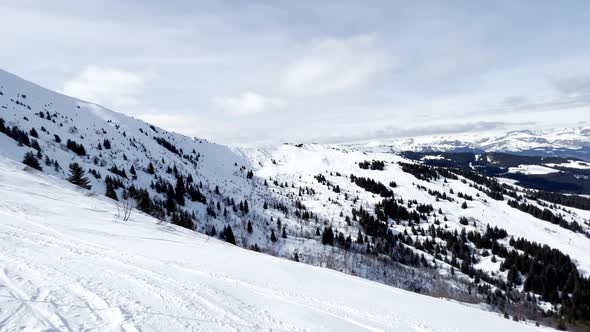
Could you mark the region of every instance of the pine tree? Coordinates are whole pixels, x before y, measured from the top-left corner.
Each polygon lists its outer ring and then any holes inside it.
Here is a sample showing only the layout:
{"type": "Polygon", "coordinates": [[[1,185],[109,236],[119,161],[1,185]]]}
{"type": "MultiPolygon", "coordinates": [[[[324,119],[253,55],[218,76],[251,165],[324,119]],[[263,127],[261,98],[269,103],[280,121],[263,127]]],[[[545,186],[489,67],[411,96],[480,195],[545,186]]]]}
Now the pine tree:
{"type": "Polygon", "coordinates": [[[236,245],[235,237],[231,228],[229,225],[224,228],[223,233],[224,236],[226,241],[231,244],[236,245]]]}
{"type": "Polygon", "coordinates": [[[118,201],[118,198],[113,184],[109,176],[105,180],[106,189],[105,192],[105,196],[117,201],[118,201]]]}
{"type": "Polygon", "coordinates": [[[252,225],[250,221],[248,221],[247,226],[247,232],[251,234],[253,231],[252,225]]]}
{"type": "Polygon", "coordinates": [[[176,201],[179,205],[184,206],[185,202],[184,195],[185,195],[185,191],[184,180],[182,176],[178,176],[175,189],[175,197],[176,201]]]}
{"type": "Polygon", "coordinates": [[[287,238],[287,236],[285,228],[283,228],[282,234],[282,238],[285,239],[287,238]]]}
{"type": "Polygon", "coordinates": [[[363,237],[361,232],[360,229],[358,231],[357,238],[356,242],[361,245],[364,244],[363,237]]]}
{"type": "Polygon", "coordinates": [[[41,148],[38,142],[38,141],[33,139],[32,141],[31,139],[31,147],[39,152],[41,151],[41,148]]]}
{"type": "Polygon", "coordinates": [[[85,176],[85,173],[78,163],[73,163],[69,165],[70,175],[68,181],[76,185],[89,190],[91,189],[90,182],[85,176]]]}
{"type": "Polygon", "coordinates": [[[151,175],[155,174],[155,169],[152,163],[150,162],[148,166],[147,171],[148,174],[153,174],[151,175]]]}
{"type": "Polygon", "coordinates": [[[333,246],[334,244],[334,235],[333,231],[331,227],[329,228],[326,227],[322,235],[322,244],[325,245],[329,245],[333,246]]]}
{"type": "Polygon", "coordinates": [[[39,163],[39,161],[33,152],[27,152],[24,156],[22,163],[30,167],[41,171],[42,169],[39,163]]]}
{"type": "Polygon", "coordinates": [[[132,165],[129,171],[132,176],[134,179],[137,178],[137,174],[135,169],[133,165],[132,165]]]}
{"type": "Polygon", "coordinates": [[[468,202],[464,201],[461,206],[462,209],[467,209],[468,207],[467,203],[468,202]]]}
{"type": "Polygon", "coordinates": [[[274,229],[271,229],[271,236],[270,238],[272,242],[276,242],[277,240],[276,235],[275,237],[274,229]]]}

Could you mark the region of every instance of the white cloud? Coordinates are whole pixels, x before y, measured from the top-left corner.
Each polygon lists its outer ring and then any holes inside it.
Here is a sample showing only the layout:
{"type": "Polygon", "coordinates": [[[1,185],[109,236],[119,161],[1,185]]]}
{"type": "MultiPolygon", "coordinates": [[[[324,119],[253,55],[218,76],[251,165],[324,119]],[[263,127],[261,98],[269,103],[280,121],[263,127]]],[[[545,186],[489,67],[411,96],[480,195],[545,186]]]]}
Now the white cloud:
{"type": "Polygon", "coordinates": [[[212,103],[214,107],[220,110],[231,113],[258,113],[276,110],[280,109],[286,106],[286,102],[281,99],[272,97],[268,97],[252,92],[246,92],[236,96],[226,96],[213,98],[212,103]]]}
{"type": "Polygon", "coordinates": [[[281,87],[290,94],[301,96],[317,96],[360,87],[367,84],[380,72],[386,69],[391,63],[391,58],[375,46],[375,39],[371,36],[360,36],[351,38],[339,39],[330,38],[316,41],[302,58],[290,64],[283,75],[281,87]]]}
{"type": "Polygon", "coordinates": [[[125,71],[107,67],[89,66],[79,74],[76,78],[66,81],[63,88],[63,93],[80,99],[92,102],[113,108],[129,106],[137,106],[139,103],[139,94],[143,88],[149,75],[125,71]]]}

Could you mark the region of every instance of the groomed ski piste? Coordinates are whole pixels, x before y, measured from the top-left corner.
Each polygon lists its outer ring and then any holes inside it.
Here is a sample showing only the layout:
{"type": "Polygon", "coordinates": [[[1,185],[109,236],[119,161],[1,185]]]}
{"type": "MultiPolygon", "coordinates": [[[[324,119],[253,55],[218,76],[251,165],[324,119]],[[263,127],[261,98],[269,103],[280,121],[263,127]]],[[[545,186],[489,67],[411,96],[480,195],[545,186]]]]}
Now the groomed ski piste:
{"type": "Polygon", "coordinates": [[[516,322],[478,307],[416,294],[330,270],[311,266],[246,250],[198,233],[159,221],[134,210],[129,221],[118,220],[115,202],[101,196],[95,196],[62,180],[25,168],[22,164],[0,157],[0,331],[495,331],[525,331],[542,329],[529,322],[516,322]]]}

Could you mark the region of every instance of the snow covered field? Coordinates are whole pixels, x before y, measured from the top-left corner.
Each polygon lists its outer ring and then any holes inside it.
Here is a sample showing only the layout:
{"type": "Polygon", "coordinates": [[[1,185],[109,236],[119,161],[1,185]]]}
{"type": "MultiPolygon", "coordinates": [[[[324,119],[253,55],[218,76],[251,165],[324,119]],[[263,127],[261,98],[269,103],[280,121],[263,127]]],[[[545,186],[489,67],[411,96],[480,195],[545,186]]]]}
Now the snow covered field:
{"type": "Polygon", "coordinates": [[[158,224],[156,220],[136,212],[127,223],[116,220],[116,208],[109,199],[89,195],[63,181],[37,173],[23,171],[21,164],[0,158],[0,331],[31,330],[171,331],[188,330],[217,331],[315,331],[328,330],[351,331],[362,330],[381,331],[522,331],[536,329],[531,323],[515,322],[475,307],[419,295],[332,271],[248,251],[185,229],[166,224],[158,224]]]}
{"type": "Polygon", "coordinates": [[[546,164],[546,166],[553,167],[561,167],[579,169],[590,169],[590,165],[588,163],[576,160],[569,160],[568,163],[554,164],[546,164]]]}
{"type": "Polygon", "coordinates": [[[548,167],[537,165],[520,165],[517,167],[510,167],[508,171],[510,173],[520,173],[528,175],[540,175],[554,173],[559,172],[559,171],[548,167]]]}

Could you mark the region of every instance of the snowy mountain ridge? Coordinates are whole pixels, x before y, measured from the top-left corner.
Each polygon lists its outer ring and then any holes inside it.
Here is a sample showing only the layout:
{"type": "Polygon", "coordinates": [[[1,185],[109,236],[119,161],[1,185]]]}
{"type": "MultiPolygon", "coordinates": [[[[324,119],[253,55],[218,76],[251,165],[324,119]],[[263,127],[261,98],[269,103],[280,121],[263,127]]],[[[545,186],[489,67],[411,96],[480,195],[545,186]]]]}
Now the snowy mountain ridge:
{"type": "Polygon", "coordinates": [[[78,163],[88,179],[89,193],[109,196],[120,206],[129,201],[138,210],[164,221],[219,238],[241,247],[330,269],[426,294],[474,303],[487,303],[492,310],[505,313],[516,320],[533,319],[548,325],[571,323],[574,327],[590,313],[590,308],[579,305],[588,299],[590,208],[587,200],[582,197],[531,191],[480,175],[474,171],[427,167],[391,151],[349,146],[310,144],[287,144],[266,148],[231,148],[170,132],[125,115],[44,89],[0,70],[0,156],[38,166],[48,175],[72,180],[71,164],[78,163]]]}
{"type": "Polygon", "coordinates": [[[471,133],[448,135],[437,135],[376,141],[366,144],[354,144],[354,146],[370,151],[388,151],[447,152],[479,151],[484,152],[509,152],[530,155],[576,157],[588,160],[590,156],[590,125],[582,124],[576,127],[562,128],[517,130],[505,131],[496,131],[480,133],[471,133]]]}

